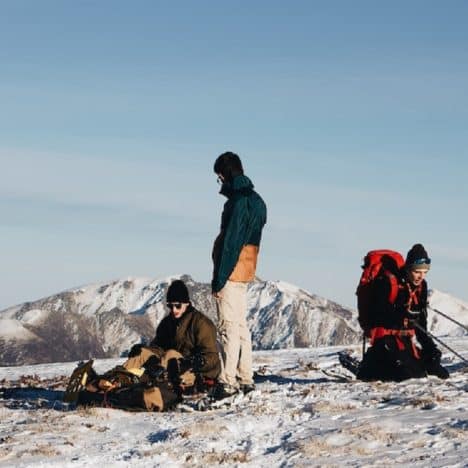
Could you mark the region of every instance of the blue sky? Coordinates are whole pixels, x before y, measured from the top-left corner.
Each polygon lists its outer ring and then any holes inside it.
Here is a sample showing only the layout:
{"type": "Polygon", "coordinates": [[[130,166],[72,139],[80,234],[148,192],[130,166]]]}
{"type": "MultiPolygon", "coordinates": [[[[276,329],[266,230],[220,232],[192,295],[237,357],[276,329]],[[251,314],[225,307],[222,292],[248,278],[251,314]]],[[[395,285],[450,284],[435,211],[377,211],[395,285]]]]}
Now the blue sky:
{"type": "Polygon", "coordinates": [[[84,284],[130,276],[164,277],[176,273],[189,273],[198,281],[210,281],[212,242],[217,233],[223,201],[212,168],[216,156],[228,149],[239,153],[254,184],[268,204],[269,214],[258,270],[260,278],[286,281],[352,307],[363,254],[373,248],[393,248],[406,252],[414,242],[423,242],[434,261],[429,285],[468,301],[468,224],[466,220],[468,161],[468,38],[466,2],[274,1],[225,2],[18,1],[0,3],[0,240],[3,250],[0,272],[1,289],[0,308],[84,284]]]}

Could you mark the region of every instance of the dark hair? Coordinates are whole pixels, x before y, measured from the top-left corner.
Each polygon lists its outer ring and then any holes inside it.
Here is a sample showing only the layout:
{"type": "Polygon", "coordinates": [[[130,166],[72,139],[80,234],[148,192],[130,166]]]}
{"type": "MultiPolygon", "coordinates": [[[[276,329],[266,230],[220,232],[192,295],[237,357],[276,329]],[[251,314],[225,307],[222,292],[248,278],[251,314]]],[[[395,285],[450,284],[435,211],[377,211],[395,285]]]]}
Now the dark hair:
{"type": "Polygon", "coordinates": [[[217,174],[221,174],[226,182],[231,182],[235,176],[242,175],[244,174],[242,164],[240,159],[238,155],[232,152],[226,152],[218,156],[214,164],[214,172],[217,174]]]}

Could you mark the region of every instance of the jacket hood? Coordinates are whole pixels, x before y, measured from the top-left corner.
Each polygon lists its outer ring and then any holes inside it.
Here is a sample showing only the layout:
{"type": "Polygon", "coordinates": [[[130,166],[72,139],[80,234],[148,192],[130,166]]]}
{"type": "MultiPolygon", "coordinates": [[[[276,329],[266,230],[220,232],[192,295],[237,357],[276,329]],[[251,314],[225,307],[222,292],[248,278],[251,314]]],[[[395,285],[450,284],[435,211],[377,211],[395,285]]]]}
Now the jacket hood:
{"type": "Polygon", "coordinates": [[[236,193],[243,193],[248,194],[254,189],[254,185],[248,177],[244,175],[238,175],[230,182],[224,182],[219,193],[227,197],[228,198],[232,197],[236,193]]]}

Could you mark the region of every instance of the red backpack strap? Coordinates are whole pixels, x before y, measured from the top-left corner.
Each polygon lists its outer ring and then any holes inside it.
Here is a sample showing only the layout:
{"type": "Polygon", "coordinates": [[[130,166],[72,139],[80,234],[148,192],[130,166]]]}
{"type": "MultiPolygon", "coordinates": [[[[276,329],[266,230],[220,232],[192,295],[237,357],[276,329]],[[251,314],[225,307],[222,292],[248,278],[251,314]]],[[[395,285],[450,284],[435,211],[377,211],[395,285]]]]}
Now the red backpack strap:
{"type": "Polygon", "coordinates": [[[390,285],[390,291],[388,299],[391,304],[394,304],[397,298],[399,290],[399,287],[397,277],[393,274],[387,271],[385,274],[389,281],[390,285]]]}

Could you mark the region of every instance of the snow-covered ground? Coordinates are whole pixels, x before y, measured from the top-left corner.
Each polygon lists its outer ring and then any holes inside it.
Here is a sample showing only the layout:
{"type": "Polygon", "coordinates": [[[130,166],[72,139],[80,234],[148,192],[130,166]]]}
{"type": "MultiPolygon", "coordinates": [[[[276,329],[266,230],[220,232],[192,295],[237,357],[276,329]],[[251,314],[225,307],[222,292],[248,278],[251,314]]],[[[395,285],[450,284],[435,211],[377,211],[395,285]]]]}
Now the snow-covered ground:
{"type": "MultiPolygon", "coordinates": [[[[444,363],[453,373],[447,382],[433,377],[399,383],[366,383],[340,380],[326,375],[317,368],[338,370],[336,354],[342,347],[255,352],[257,390],[231,406],[203,412],[137,413],[101,408],[71,410],[59,401],[53,402],[64,387],[59,385],[37,399],[18,394],[16,399],[0,394],[0,466],[34,467],[121,466],[249,466],[253,467],[330,466],[468,466],[468,379],[458,359],[444,353],[444,363]]],[[[29,380],[21,376],[38,374],[44,380],[43,387],[70,373],[77,363],[59,363],[32,366],[0,368],[0,387],[18,386],[20,378],[25,386],[29,380]]],[[[468,358],[468,341],[466,337],[447,340],[452,347],[468,358]]],[[[122,360],[97,361],[95,368],[99,371],[106,370],[122,360]]]]}

